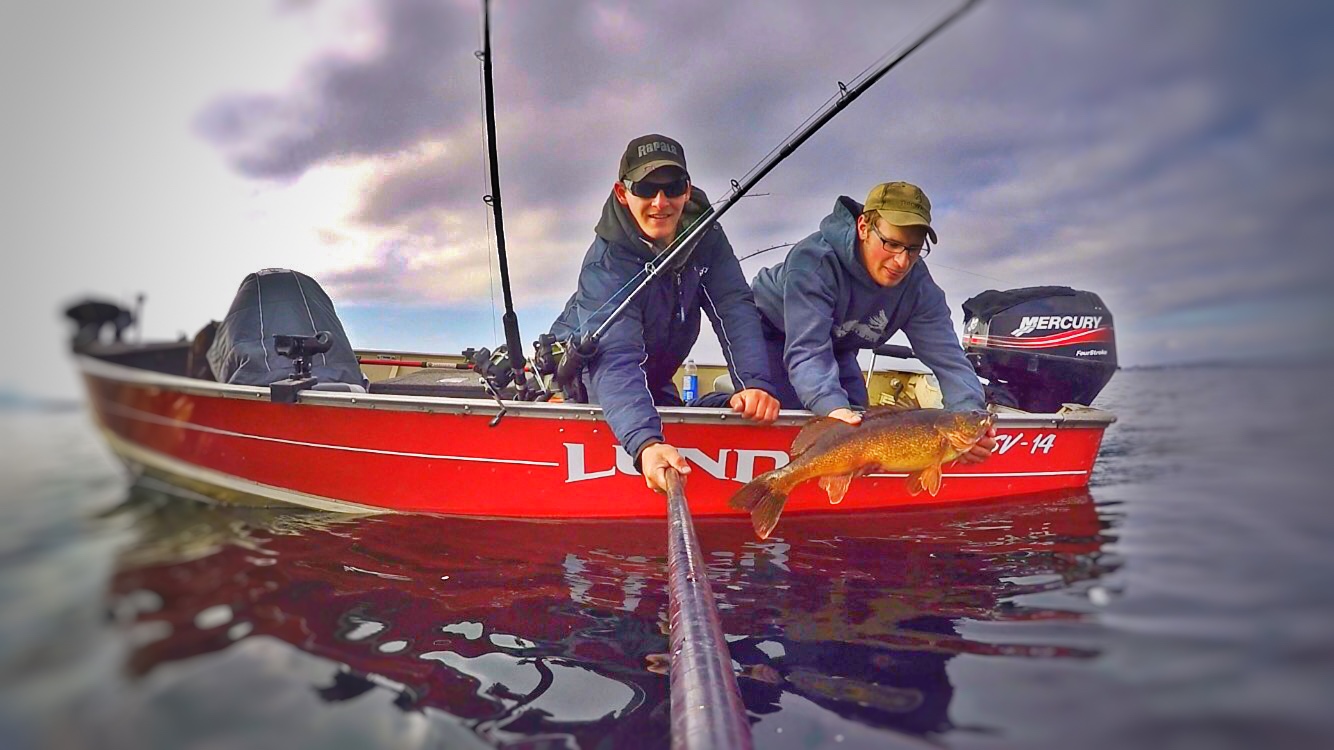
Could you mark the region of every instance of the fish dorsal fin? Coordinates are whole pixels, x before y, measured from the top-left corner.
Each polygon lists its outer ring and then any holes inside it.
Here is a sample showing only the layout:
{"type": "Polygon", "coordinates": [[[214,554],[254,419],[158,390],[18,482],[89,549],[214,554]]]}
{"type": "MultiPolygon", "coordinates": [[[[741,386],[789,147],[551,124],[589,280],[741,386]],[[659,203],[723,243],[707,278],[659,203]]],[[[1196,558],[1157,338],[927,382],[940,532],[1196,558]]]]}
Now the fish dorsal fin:
{"type": "Polygon", "coordinates": [[[813,419],[805,425],[794,440],[789,452],[791,457],[795,458],[808,449],[819,439],[825,435],[843,428],[851,430],[856,428],[840,420],[828,417],[818,417],[813,419]]]}
{"type": "Polygon", "coordinates": [[[863,421],[873,420],[890,416],[921,410],[920,407],[908,404],[900,404],[896,403],[872,406],[862,413],[863,421]]]}

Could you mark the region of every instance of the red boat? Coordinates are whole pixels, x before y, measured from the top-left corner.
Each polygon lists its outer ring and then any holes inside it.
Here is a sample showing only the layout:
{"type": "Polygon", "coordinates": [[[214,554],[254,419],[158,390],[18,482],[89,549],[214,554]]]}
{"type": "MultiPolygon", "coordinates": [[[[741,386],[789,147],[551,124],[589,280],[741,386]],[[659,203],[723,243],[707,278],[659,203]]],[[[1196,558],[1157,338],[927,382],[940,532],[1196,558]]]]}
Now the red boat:
{"type": "MultiPolygon", "coordinates": [[[[192,376],[191,344],[129,345],[118,343],[135,316],[113,304],[87,301],[66,311],[79,326],[73,344],[96,416],[112,447],[136,475],[156,475],[224,500],[287,503],[321,509],[357,512],[409,511],[490,517],[549,518],[657,517],[666,514],[663,499],[648,491],[596,406],[462,396],[476,380],[452,391],[447,377],[405,383],[396,366],[352,362],[352,348],[323,290],[311,297],[299,278],[289,305],[260,293],[260,277],[267,275],[281,289],[277,268],[248,276],[221,328],[237,323],[238,341],[264,347],[256,376],[219,378],[234,383],[271,383],[270,348],[293,359],[289,370],[299,377],[271,385],[234,385],[192,376]],[[370,392],[312,390],[311,370],[290,347],[322,337],[325,366],[335,354],[348,354],[347,383],[368,377],[370,392]],[[115,342],[100,340],[105,326],[115,327],[115,342]]],[[[1110,316],[1095,295],[1058,286],[985,293],[963,304],[976,371],[991,382],[995,402],[1021,408],[998,410],[999,449],[985,464],[947,466],[937,495],[909,495],[903,475],[875,474],[859,478],[836,509],[812,482],[796,489],[786,505],[788,514],[836,510],[840,514],[926,502],[949,503],[1087,486],[1110,413],[1086,407],[1116,368],[1110,316]]],[[[726,502],[745,482],[789,461],[788,449],[809,412],[784,412],[773,426],[750,425],[723,408],[663,408],[664,435],[695,467],[689,477],[690,510],[696,516],[733,515],[726,502]]],[[[592,356],[598,339],[620,312],[788,154],[910,52],[916,43],[866,76],[807,123],[670,244],[612,310],[564,352],[592,356]]],[[[489,51],[482,59],[498,267],[504,293],[506,350],[518,354],[522,344],[512,302],[501,217],[489,51]]],[[[928,405],[922,374],[873,372],[868,381],[871,402],[928,405]]],[[[361,353],[360,362],[405,359],[399,355],[361,353]]],[[[964,12],[971,2],[939,22],[922,41],[964,12]]],[[[416,371],[430,375],[437,358],[421,358],[416,371]]],[[[253,352],[233,358],[242,367],[256,363],[253,352]]],[[[489,50],[489,20],[484,25],[484,50],[489,50]]],[[[525,380],[519,355],[515,380],[525,380]]],[[[493,397],[501,386],[487,378],[493,397]]]]}
{"type": "MultiPolygon", "coordinates": [[[[368,393],[302,390],[293,404],[274,402],[272,388],[220,383],[185,377],[189,343],[129,345],[93,343],[75,347],[94,413],[112,448],[134,474],[163,478],[216,499],[247,504],[287,504],[347,512],[411,511],[485,517],[556,518],[662,517],[666,511],[662,499],[645,488],[627,455],[621,450],[597,406],[422,395],[443,386],[393,387],[401,368],[382,364],[364,366],[372,384],[368,393]]],[[[813,481],[795,490],[785,513],[847,513],[926,503],[955,503],[1087,486],[1104,431],[1115,416],[1095,408],[1068,404],[1057,412],[1037,414],[998,408],[998,450],[985,464],[946,466],[940,494],[910,496],[902,474],[873,474],[856,480],[841,505],[833,506],[813,481]]],[[[687,489],[695,516],[737,515],[726,502],[745,482],[790,460],[787,451],[809,411],[784,411],[774,426],[748,423],[726,409],[662,408],[665,435],[694,466],[687,489]]],[[[871,391],[874,404],[882,392],[923,391],[925,374],[877,372],[871,391]]],[[[410,368],[439,382],[474,376],[439,377],[428,367],[410,368]]],[[[386,361],[413,355],[363,354],[363,361],[386,361]]]]}

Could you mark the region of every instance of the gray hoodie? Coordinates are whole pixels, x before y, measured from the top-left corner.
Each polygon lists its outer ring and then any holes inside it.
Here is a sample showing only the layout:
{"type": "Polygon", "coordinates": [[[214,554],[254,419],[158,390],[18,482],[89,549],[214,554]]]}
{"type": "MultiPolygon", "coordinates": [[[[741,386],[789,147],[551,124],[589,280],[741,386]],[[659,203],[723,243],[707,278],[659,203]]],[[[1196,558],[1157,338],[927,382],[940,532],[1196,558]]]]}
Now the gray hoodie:
{"type": "Polygon", "coordinates": [[[955,335],[944,293],[931,277],[925,261],[918,261],[900,284],[887,288],[877,285],[864,268],[857,252],[856,220],[863,206],[845,195],[836,201],[833,211],[821,221],[820,229],[794,246],[783,263],[761,270],[751,283],[755,300],[771,336],[781,335],[786,373],[803,405],[820,416],[853,405],[866,405],[866,392],[849,393],[841,383],[859,383],[857,352],[883,344],[897,331],[904,330],[916,355],[939,379],[946,409],[983,408],[983,390],[955,335]]]}

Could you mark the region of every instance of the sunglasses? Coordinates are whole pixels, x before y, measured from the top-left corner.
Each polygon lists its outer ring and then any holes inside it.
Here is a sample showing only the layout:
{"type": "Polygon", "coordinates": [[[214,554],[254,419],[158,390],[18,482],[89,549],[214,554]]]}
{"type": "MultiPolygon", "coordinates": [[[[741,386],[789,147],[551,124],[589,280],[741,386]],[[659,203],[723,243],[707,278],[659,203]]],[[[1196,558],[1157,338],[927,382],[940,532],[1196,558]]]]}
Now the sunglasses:
{"type": "Polygon", "coordinates": [[[624,186],[634,195],[642,199],[654,199],[661,190],[667,198],[675,198],[684,194],[689,186],[689,180],[685,176],[669,182],[652,182],[646,181],[632,182],[628,180],[623,181],[624,186]]]}

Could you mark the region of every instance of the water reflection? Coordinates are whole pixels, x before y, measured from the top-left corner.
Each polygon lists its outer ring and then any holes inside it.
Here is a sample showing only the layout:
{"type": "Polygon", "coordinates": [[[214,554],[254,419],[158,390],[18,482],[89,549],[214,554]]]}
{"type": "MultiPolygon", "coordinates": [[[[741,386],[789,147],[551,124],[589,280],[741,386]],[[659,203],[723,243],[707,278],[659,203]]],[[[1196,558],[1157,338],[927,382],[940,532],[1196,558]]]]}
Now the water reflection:
{"type": "MultiPolygon", "coordinates": [[[[139,539],[123,552],[110,586],[109,607],[133,645],[127,668],[132,677],[144,676],[165,663],[219,651],[247,638],[271,637],[340,666],[330,680],[308,686],[326,702],[352,701],[373,690],[391,690],[399,710],[437,709],[462,720],[479,738],[498,744],[521,741],[558,746],[666,746],[668,680],[651,666],[666,649],[665,522],[546,523],[411,516],[362,517],[204,506],[140,485],[115,513],[131,520],[139,539]]],[[[1087,658],[1093,649],[1064,641],[1048,624],[1081,619],[1094,607],[1087,595],[1109,564],[1099,550],[1101,528],[1090,496],[1078,493],[975,506],[863,515],[785,518],[778,537],[758,543],[745,520],[712,520],[699,526],[747,709],[757,723],[783,722],[789,695],[819,707],[835,730],[841,722],[922,735],[950,730],[949,709],[954,690],[945,665],[960,654],[1018,658],[1087,658]],[[1024,624],[1022,638],[1009,626],[1024,624]]]]}
{"type": "Polygon", "coordinates": [[[1087,493],[1039,496],[997,504],[898,512],[860,518],[856,523],[812,520],[785,528],[789,537],[746,546],[757,554],[742,554],[741,576],[728,584],[727,631],[748,634],[730,644],[733,657],[742,667],[740,685],[749,710],[758,715],[780,714],[786,695],[799,696],[849,721],[920,736],[950,731],[949,707],[954,690],[945,665],[959,654],[1027,658],[1089,658],[1097,653],[1085,645],[1068,643],[1050,624],[1083,620],[1094,607],[1086,594],[1113,564],[1100,551],[1101,523],[1087,493]],[[1027,625],[1022,641],[1005,640],[1011,622],[1027,625]]]}

